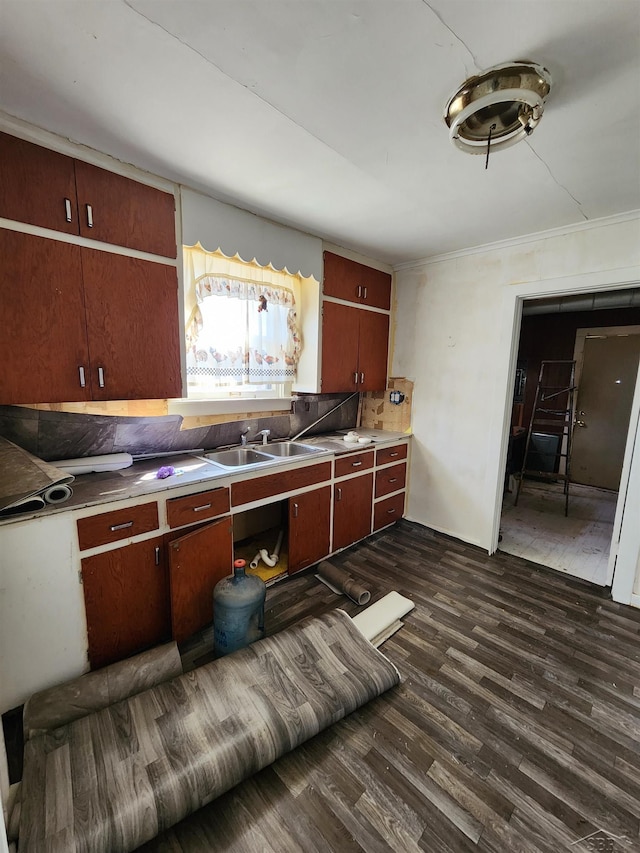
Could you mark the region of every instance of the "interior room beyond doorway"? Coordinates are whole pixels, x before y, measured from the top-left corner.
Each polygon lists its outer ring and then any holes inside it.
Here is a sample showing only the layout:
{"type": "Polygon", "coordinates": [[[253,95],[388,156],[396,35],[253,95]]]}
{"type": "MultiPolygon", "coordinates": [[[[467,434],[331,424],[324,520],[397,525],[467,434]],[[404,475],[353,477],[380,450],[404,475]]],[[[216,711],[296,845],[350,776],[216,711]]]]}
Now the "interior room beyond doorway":
{"type": "MultiPolygon", "coordinates": [[[[579,421],[581,441],[595,439],[617,431],[626,437],[640,349],[640,308],[632,290],[524,302],[518,357],[498,549],[605,587],[611,583],[608,565],[622,462],[622,455],[609,453],[606,440],[596,447],[592,476],[585,472],[582,460],[578,472],[571,462],[568,514],[565,518],[564,482],[553,479],[553,472],[564,472],[559,436],[543,434],[532,422],[540,365],[543,360],[576,360],[576,380],[575,410],[570,426],[579,421]],[[620,335],[635,337],[633,344],[628,338],[620,357],[634,365],[621,365],[617,389],[629,383],[631,390],[628,405],[616,406],[616,400],[601,407],[602,413],[595,413],[593,381],[582,368],[592,370],[601,359],[582,360],[590,334],[598,336],[591,343],[604,344],[607,334],[621,342],[620,335]],[[526,469],[540,468],[548,472],[546,480],[530,477],[522,479],[518,505],[514,505],[519,474],[523,465],[527,436],[530,426],[532,431],[526,469]],[[599,483],[600,460],[619,455],[620,461],[616,476],[599,483]],[[531,463],[533,447],[552,448],[544,451],[542,468],[539,454],[535,464],[531,463]],[[588,413],[581,403],[580,382],[585,392],[590,388],[588,413]],[[634,381],[626,383],[631,372],[634,381]]],[[[595,396],[608,394],[608,385],[617,381],[613,375],[599,378],[602,388],[595,396]]]]}

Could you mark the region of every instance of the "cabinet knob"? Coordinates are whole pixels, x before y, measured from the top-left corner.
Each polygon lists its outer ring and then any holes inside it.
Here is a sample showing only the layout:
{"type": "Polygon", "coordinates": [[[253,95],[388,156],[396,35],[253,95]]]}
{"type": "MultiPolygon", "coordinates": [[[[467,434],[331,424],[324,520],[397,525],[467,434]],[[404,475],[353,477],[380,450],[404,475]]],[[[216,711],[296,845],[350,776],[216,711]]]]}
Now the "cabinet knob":
{"type": "Polygon", "coordinates": [[[156,545],[155,550],[155,565],[159,567],[160,561],[160,547],[156,545]]]}
{"type": "Polygon", "coordinates": [[[342,499],[342,490],[339,486],[336,490],[336,499],[337,501],[341,501],[342,499]]]}
{"type": "Polygon", "coordinates": [[[296,518],[298,517],[298,510],[299,508],[297,503],[294,503],[293,506],[293,517],[296,518]]]}

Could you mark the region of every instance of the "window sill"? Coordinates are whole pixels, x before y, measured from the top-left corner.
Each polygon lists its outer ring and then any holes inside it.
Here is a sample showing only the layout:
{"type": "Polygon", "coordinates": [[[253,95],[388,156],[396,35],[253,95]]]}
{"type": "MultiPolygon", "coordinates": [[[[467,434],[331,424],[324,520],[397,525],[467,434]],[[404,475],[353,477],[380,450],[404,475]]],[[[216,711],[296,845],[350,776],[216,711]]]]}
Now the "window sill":
{"type": "Polygon", "coordinates": [[[259,398],[229,399],[168,399],[168,414],[177,414],[185,416],[201,416],[213,414],[238,414],[253,412],[290,411],[292,398],[277,398],[257,397],[259,398]]]}

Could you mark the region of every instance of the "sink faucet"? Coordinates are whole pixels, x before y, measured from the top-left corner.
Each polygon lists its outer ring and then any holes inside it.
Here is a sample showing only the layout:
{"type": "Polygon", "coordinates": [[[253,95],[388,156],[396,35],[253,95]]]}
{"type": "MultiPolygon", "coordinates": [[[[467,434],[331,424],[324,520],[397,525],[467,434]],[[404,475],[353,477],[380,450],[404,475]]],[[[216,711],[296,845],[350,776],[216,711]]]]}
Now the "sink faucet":
{"type": "Polygon", "coordinates": [[[268,436],[270,435],[271,431],[270,429],[262,429],[259,434],[262,435],[262,443],[263,445],[267,445],[268,441],[268,436]]]}
{"type": "Polygon", "coordinates": [[[241,445],[244,446],[247,444],[247,434],[249,433],[250,429],[251,428],[246,428],[243,432],[242,430],[240,437],[241,445]]]}

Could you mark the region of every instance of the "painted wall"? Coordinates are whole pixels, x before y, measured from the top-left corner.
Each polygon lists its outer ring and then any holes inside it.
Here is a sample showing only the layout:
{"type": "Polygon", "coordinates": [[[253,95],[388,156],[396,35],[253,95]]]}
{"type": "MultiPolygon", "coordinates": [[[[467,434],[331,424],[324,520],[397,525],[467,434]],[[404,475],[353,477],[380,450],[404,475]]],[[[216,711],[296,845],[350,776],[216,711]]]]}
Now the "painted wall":
{"type": "Polygon", "coordinates": [[[637,212],[579,226],[572,230],[555,231],[406,265],[396,271],[397,314],[391,374],[414,379],[413,430],[408,518],[491,551],[497,538],[496,510],[501,498],[504,456],[509,423],[522,298],[622,287],[640,280],[640,219],[637,212]]]}

